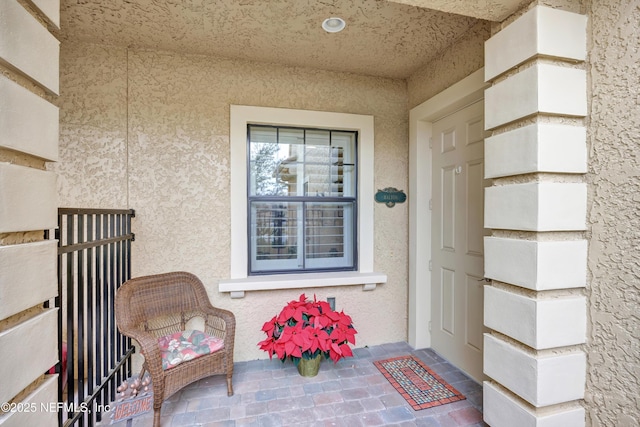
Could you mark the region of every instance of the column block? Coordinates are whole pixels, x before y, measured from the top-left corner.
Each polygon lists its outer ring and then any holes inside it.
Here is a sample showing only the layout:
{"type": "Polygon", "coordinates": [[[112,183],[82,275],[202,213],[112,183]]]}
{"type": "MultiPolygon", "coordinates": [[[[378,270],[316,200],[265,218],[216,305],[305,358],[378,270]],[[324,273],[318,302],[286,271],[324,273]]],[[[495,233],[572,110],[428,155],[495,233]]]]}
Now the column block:
{"type": "Polygon", "coordinates": [[[587,101],[586,70],[571,68],[547,64],[535,64],[485,90],[485,129],[489,130],[525,117],[540,113],[578,117],[584,117],[587,113],[587,101]]]}
{"type": "Polygon", "coordinates": [[[48,309],[40,314],[0,333],[0,378],[2,378],[2,387],[0,387],[0,402],[8,402],[21,391],[58,362],[57,341],[57,309],[48,309]]]}
{"type": "Polygon", "coordinates": [[[543,356],[533,355],[509,343],[489,334],[484,334],[484,373],[498,382],[537,408],[584,398],[586,375],[586,355],[581,351],[543,356]]]}
{"type": "Polygon", "coordinates": [[[582,296],[577,296],[547,299],[536,299],[527,297],[490,286],[485,286],[484,303],[484,325],[536,349],[544,349],[581,344],[586,341],[586,298],[582,296]]]}
{"type": "Polygon", "coordinates": [[[58,400],[57,391],[57,379],[58,375],[47,375],[45,382],[40,385],[20,403],[31,409],[35,408],[35,411],[30,411],[12,412],[0,417],[0,427],[20,427],[29,426],[48,427],[46,426],[54,427],[58,426],[57,413],[57,406],[50,407],[50,405],[55,405],[58,400]]]}
{"type": "Polygon", "coordinates": [[[60,0],[30,0],[42,14],[57,27],[60,28],[60,0]]]}
{"type": "Polygon", "coordinates": [[[485,139],[485,178],[495,178],[529,173],[544,172],[569,173],[587,173],[587,167],[586,129],[582,127],[542,123],[537,123],[496,135],[485,139]]]}
{"type": "Polygon", "coordinates": [[[587,185],[582,183],[561,183],[537,182],[535,183],[517,184],[489,187],[485,189],[485,228],[533,231],[578,231],[586,229],[587,185]]]}
{"type": "Polygon", "coordinates": [[[493,427],[585,427],[585,413],[584,408],[577,406],[571,407],[555,408],[543,411],[533,411],[529,408],[499,388],[489,382],[483,382],[483,413],[484,421],[493,427]]]}
{"type": "Polygon", "coordinates": [[[57,240],[6,246],[0,246],[0,282],[4,285],[0,287],[0,319],[4,319],[52,298],[57,295],[57,240]]]}
{"type": "Polygon", "coordinates": [[[583,61],[586,59],[586,36],[587,16],[542,6],[537,6],[530,10],[485,42],[485,81],[490,80],[533,57],[540,55],[583,61]]]}
{"type": "Polygon", "coordinates": [[[37,156],[46,160],[53,161],[58,161],[59,115],[59,108],[19,85],[2,76],[0,76],[0,114],[0,146],[21,152],[37,156]]]}
{"type": "Polygon", "coordinates": [[[545,290],[586,287],[587,255],[588,246],[586,240],[556,241],[536,241],[491,237],[484,237],[485,257],[485,277],[497,280],[533,290],[545,290]]]}
{"type": "Polygon", "coordinates": [[[52,229],[57,227],[57,200],[56,177],[55,173],[6,163],[0,163],[0,233],[52,229]]]}
{"type": "Polygon", "coordinates": [[[15,0],[2,0],[0,4],[0,58],[56,95],[59,94],[59,41],[41,24],[15,0]]]}

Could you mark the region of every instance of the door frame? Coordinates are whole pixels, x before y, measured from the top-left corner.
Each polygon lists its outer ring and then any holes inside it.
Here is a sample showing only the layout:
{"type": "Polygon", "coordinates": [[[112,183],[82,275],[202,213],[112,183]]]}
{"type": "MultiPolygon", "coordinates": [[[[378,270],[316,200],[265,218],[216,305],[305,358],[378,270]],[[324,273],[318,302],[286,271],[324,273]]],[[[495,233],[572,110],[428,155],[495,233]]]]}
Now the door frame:
{"type": "Polygon", "coordinates": [[[431,274],[427,260],[431,260],[431,244],[432,234],[429,204],[432,194],[432,154],[428,142],[431,137],[433,122],[484,97],[484,89],[490,86],[484,80],[484,67],[410,110],[409,169],[409,279],[408,306],[408,343],[414,348],[431,348],[431,334],[430,330],[431,314],[431,274]]]}

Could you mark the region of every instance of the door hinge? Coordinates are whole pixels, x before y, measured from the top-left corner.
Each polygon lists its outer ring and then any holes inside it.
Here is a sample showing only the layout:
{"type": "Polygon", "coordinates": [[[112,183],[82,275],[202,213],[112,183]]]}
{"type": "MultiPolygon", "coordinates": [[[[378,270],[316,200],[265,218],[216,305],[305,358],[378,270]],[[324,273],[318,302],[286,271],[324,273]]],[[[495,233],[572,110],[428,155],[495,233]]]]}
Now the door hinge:
{"type": "Polygon", "coordinates": [[[432,199],[429,199],[429,210],[432,210],[432,199]]]}
{"type": "Polygon", "coordinates": [[[433,139],[431,136],[429,139],[429,148],[432,148],[433,143],[433,139]]]}
{"type": "Polygon", "coordinates": [[[432,271],[432,260],[429,260],[428,267],[429,271],[432,271]]]}

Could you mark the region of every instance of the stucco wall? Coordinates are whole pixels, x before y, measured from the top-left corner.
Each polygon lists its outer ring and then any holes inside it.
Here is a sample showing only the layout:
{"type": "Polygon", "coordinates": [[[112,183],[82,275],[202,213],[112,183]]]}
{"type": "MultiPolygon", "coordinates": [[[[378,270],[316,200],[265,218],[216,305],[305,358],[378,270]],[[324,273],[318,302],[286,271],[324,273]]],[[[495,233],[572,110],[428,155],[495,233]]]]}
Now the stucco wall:
{"type": "Polygon", "coordinates": [[[640,167],[638,163],[640,151],[640,42],[638,37],[640,17],[640,3],[636,0],[604,0],[588,2],[590,63],[589,68],[591,99],[588,141],[590,152],[588,177],[590,204],[588,216],[591,234],[588,265],[589,273],[589,318],[587,392],[587,426],[637,426],[640,419],[640,320],[637,313],[640,302],[640,167]]]}
{"type": "Polygon", "coordinates": [[[432,61],[417,71],[408,78],[409,108],[413,108],[484,66],[484,42],[491,36],[491,25],[489,21],[479,21],[462,37],[453,43],[432,61]]]}
{"type": "MultiPolygon", "coordinates": [[[[231,310],[237,315],[236,360],[247,360],[267,357],[256,345],[264,336],[261,329],[263,323],[278,312],[286,302],[299,296],[300,290],[248,292],[244,299],[233,300],[217,291],[218,280],[229,277],[230,223],[230,192],[246,189],[231,189],[229,179],[229,104],[237,104],[331,111],[375,115],[375,187],[407,189],[408,121],[406,81],[354,75],[159,51],[140,51],[88,44],[63,43],[61,55],[61,160],[54,168],[60,175],[60,205],[90,207],[129,207],[137,210],[133,228],[136,238],[133,248],[133,276],[176,270],[192,271],[204,281],[214,304],[231,310]]],[[[406,203],[391,208],[377,204],[375,208],[375,270],[388,274],[388,282],[372,292],[363,292],[361,286],[306,290],[307,295],[317,294],[318,298],[336,297],[336,306],[352,316],[358,330],[357,347],[406,340],[407,304],[408,213],[406,203]]]]}
{"type": "Polygon", "coordinates": [[[126,53],[124,49],[84,44],[70,47],[61,45],[61,62],[60,77],[61,95],[59,99],[60,115],[59,163],[47,166],[58,173],[58,194],[60,207],[123,208],[127,208],[127,70],[126,53]]]}

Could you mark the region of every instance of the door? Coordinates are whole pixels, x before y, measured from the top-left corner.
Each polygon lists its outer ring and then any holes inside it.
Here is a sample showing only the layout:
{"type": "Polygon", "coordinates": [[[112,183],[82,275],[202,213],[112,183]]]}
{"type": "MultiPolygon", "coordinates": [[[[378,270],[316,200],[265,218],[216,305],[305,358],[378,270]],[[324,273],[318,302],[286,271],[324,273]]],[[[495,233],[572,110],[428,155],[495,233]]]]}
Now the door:
{"type": "Polygon", "coordinates": [[[478,381],[482,381],[483,299],[483,237],[485,233],[483,226],[484,195],[482,190],[486,185],[484,178],[484,122],[483,99],[473,104],[434,122],[432,133],[432,260],[430,265],[432,285],[432,319],[431,328],[433,349],[453,364],[478,381]]]}

